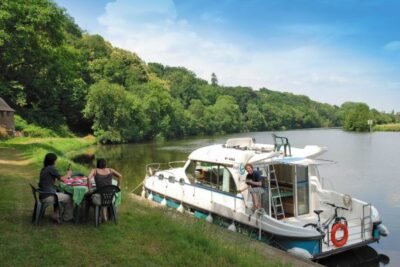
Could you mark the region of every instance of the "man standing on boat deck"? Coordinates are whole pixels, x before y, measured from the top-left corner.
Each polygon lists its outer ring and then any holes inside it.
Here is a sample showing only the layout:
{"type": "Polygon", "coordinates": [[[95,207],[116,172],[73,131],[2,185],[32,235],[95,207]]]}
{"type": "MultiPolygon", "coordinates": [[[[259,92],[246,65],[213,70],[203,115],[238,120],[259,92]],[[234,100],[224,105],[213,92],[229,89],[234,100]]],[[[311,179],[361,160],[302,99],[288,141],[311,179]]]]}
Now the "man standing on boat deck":
{"type": "MultiPolygon", "coordinates": [[[[263,183],[263,179],[258,171],[254,171],[253,165],[249,164],[245,164],[245,169],[248,173],[246,177],[246,185],[247,183],[249,189],[252,196],[253,206],[253,211],[258,209],[261,208],[261,196],[264,192],[263,183]]],[[[240,190],[242,191],[246,190],[247,188],[244,189],[244,190],[240,190]]]]}

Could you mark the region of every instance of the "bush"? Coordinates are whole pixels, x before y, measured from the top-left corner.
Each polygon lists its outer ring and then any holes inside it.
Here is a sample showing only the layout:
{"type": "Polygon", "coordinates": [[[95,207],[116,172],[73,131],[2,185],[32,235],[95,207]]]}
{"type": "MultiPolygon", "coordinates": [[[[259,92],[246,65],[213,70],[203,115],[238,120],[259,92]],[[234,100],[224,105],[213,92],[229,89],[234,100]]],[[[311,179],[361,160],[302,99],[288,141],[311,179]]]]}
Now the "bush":
{"type": "Polygon", "coordinates": [[[394,131],[399,132],[400,130],[400,123],[396,123],[398,124],[389,124],[375,125],[373,129],[375,131],[394,131]]]}
{"type": "Polygon", "coordinates": [[[345,107],[343,124],[343,128],[348,131],[355,131],[359,132],[368,131],[369,129],[368,121],[371,117],[369,106],[364,103],[350,103],[352,104],[345,107]]]}
{"type": "Polygon", "coordinates": [[[30,124],[19,116],[20,115],[15,115],[15,129],[16,131],[20,131],[22,132],[24,136],[33,137],[57,137],[58,135],[53,131],[49,129],[45,128],[43,128],[34,124],[30,124]]]}

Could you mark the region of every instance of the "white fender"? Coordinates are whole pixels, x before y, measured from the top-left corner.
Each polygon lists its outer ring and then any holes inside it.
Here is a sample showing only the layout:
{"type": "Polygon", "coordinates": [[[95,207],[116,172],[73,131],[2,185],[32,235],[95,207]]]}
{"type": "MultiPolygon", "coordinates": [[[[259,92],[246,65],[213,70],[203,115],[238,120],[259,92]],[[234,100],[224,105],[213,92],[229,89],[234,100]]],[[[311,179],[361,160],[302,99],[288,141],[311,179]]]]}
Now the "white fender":
{"type": "Polygon", "coordinates": [[[312,255],[306,250],[298,247],[294,247],[292,248],[287,250],[287,252],[288,252],[299,257],[306,259],[311,259],[312,257],[312,255]]]}
{"type": "Polygon", "coordinates": [[[236,232],[236,227],[234,222],[233,221],[231,225],[229,225],[228,230],[235,232],[236,232]]]}
{"type": "Polygon", "coordinates": [[[375,222],[380,222],[382,220],[380,215],[377,209],[373,206],[371,206],[371,213],[372,221],[375,222]]]}
{"type": "Polygon", "coordinates": [[[150,191],[150,193],[147,198],[149,199],[147,200],[153,200],[153,195],[150,191]]]}
{"type": "Polygon", "coordinates": [[[212,223],[213,222],[213,218],[211,214],[210,212],[206,219],[207,222],[212,223]]]}
{"type": "Polygon", "coordinates": [[[167,204],[166,198],[163,198],[163,199],[160,204],[163,206],[166,206],[167,204]]]}
{"type": "Polygon", "coordinates": [[[177,210],[178,212],[183,213],[184,212],[184,208],[182,204],[182,203],[178,206],[177,210]]]}
{"type": "Polygon", "coordinates": [[[381,224],[380,223],[377,227],[378,230],[381,236],[385,237],[389,235],[389,231],[387,227],[385,225],[381,224]]]}

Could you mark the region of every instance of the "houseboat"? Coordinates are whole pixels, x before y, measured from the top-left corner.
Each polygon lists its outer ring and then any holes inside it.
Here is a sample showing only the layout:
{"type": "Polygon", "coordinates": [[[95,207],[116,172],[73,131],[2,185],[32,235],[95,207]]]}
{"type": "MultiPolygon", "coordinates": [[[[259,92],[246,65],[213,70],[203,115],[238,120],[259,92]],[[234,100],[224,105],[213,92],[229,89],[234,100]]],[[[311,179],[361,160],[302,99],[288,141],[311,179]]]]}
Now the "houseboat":
{"type": "Polygon", "coordinates": [[[375,242],[388,234],[387,228],[383,225],[377,209],[369,203],[338,192],[324,189],[321,184],[318,166],[332,162],[317,158],[326,151],[325,147],[310,145],[300,148],[291,147],[288,138],[273,135],[274,144],[259,144],[252,138],[240,138],[228,139],[225,144],[210,145],[193,151],[181,166],[176,166],[177,162],[173,162],[164,167],[159,163],[153,163],[146,166],[146,176],[143,183],[142,196],[182,212],[188,212],[197,217],[225,227],[233,231],[245,234],[264,242],[305,258],[317,259],[375,242]],[[252,164],[254,170],[258,172],[264,180],[265,187],[261,199],[261,208],[254,209],[251,195],[246,183],[245,164],[252,164]]]}

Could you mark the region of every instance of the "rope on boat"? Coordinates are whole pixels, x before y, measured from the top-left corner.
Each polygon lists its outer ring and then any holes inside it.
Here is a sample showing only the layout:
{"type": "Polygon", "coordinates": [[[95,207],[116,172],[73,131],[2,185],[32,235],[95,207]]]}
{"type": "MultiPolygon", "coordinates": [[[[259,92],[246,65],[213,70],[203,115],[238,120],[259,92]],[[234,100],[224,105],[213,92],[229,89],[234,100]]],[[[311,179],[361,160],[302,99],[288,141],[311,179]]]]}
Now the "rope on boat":
{"type": "Polygon", "coordinates": [[[144,181],[144,179],[136,188],[131,191],[131,193],[134,193],[139,187],[143,185],[144,181]]]}

